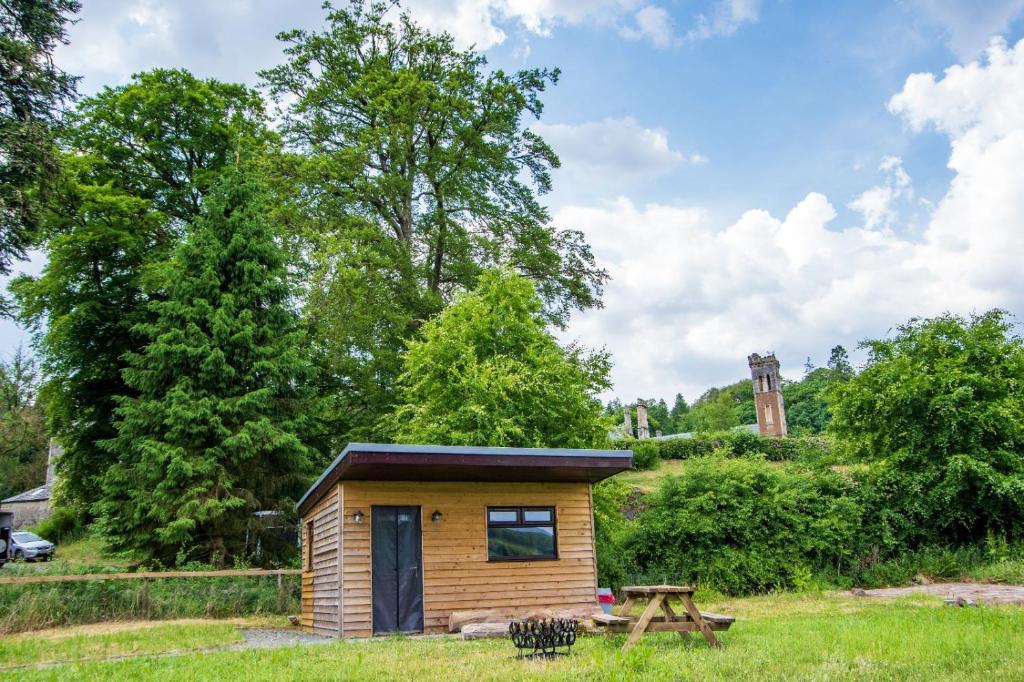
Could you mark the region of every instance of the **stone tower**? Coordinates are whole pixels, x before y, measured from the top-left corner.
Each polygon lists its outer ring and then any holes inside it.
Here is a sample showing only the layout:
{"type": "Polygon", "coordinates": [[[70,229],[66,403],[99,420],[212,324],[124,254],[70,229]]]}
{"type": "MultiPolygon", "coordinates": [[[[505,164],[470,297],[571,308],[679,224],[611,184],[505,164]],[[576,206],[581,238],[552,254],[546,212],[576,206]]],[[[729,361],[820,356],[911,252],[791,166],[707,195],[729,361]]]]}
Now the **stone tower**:
{"type": "Polygon", "coordinates": [[[633,438],[634,436],[632,424],[631,419],[631,407],[627,405],[623,407],[624,419],[624,430],[628,438],[633,438]]]}
{"type": "Polygon", "coordinates": [[[788,432],[783,397],[781,390],[780,365],[772,352],[763,357],[755,353],[748,357],[748,362],[751,372],[757,419],[760,434],[771,436],[786,436],[788,432]]]}
{"type": "Polygon", "coordinates": [[[636,407],[637,413],[637,439],[646,439],[650,437],[647,407],[646,402],[642,399],[638,399],[636,407]]]}

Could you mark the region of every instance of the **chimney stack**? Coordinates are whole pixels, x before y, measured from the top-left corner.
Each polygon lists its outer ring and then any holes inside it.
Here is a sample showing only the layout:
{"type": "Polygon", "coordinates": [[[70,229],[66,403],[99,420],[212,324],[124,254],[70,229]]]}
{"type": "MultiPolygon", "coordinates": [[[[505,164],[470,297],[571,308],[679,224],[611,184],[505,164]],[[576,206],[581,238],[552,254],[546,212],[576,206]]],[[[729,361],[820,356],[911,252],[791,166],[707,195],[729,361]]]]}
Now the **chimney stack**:
{"type": "Polygon", "coordinates": [[[634,435],[631,419],[631,406],[627,405],[623,407],[624,415],[624,429],[627,437],[631,438],[635,436],[634,435]]]}
{"type": "Polygon", "coordinates": [[[650,437],[646,402],[642,399],[638,399],[637,404],[637,439],[646,439],[650,437]]]}
{"type": "Polygon", "coordinates": [[[52,486],[55,480],[55,467],[56,461],[63,453],[63,448],[59,445],[55,439],[51,438],[48,453],[48,461],[46,473],[46,480],[45,482],[47,486],[52,486]]]}

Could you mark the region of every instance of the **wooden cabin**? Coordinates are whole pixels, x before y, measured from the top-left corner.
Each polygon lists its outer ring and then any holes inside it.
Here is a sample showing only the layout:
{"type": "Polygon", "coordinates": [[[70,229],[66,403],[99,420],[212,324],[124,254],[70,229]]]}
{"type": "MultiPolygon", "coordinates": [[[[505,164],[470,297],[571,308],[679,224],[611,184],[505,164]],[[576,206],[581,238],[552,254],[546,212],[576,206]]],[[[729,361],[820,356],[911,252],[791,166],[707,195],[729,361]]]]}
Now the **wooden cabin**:
{"type": "Polygon", "coordinates": [[[353,444],[348,445],[298,503],[303,535],[302,626],[316,632],[340,637],[359,637],[398,632],[446,632],[453,611],[485,610],[510,614],[541,610],[598,610],[592,484],[631,467],[631,451],[353,444]]]}

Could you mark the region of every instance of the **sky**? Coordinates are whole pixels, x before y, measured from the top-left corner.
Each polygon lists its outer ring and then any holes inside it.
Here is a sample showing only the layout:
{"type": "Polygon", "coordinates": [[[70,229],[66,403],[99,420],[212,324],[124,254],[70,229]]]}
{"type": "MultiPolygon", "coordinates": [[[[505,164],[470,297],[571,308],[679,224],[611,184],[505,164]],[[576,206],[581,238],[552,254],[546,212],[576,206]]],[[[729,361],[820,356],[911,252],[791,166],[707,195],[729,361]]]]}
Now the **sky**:
{"type": "MultiPolygon", "coordinates": [[[[427,27],[451,32],[460,46],[477,46],[494,68],[559,67],[561,82],[546,94],[543,117],[529,123],[562,157],[552,192],[542,197],[557,227],[583,230],[610,277],[602,308],[575,315],[562,337],[612,352],[614,393],[621,398],[683,396],[692,401],[707,388],[747,376],[746,355],[775,351],[788,378],[800,378],[806,358],[822,366],[836,343],[853,350],[861,340],[882,337],[911,317],[982,312],[996,306],[1024,315],[1024,52],[1024,0],[863,0],[847,3],[806,0],[405,0],[404,5],[427,27]]],[[[186,67],[201,76],[258,85],[257,71],[283,61],[276,32],[293,28],[316,29],[324,23],[319,0],[87,0],[56,61],[82,78],[83,94],[126,83],[132,73],[156,67],[186,67]]],[[[28,340],[23,329],[0,323],[0,352],[28,340]]],[[[38,255],[20,269],[33,274],[43,265],[38,255]]]]}

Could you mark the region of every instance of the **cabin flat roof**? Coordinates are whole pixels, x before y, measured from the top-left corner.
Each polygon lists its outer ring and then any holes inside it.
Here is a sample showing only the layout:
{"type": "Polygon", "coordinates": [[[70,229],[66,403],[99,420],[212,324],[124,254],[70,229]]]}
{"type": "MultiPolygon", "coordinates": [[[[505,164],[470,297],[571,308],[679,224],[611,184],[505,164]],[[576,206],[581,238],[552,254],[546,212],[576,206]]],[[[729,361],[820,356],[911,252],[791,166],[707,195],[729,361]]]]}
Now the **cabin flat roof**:
{"type": "Polygon", "coordinates": [[[298,502],[296,508],[302,515],[323,496],[331,486],[341,480],[468,481],[533,482],[596,482],[632,467],[632,451],[626,450],[483,447],[362,443],[349,443],[298,502]]]}

